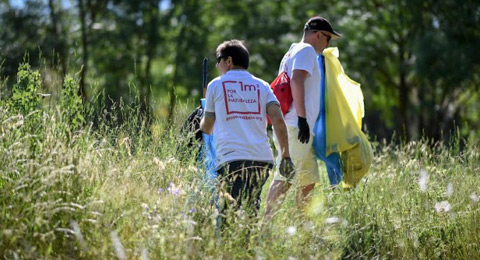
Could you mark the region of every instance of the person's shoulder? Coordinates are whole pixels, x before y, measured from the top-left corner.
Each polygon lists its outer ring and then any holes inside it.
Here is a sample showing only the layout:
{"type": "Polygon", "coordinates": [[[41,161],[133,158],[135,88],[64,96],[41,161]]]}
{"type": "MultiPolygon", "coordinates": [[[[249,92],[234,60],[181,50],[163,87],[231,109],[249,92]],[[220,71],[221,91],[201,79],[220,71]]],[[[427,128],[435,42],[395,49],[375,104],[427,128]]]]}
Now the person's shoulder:
{"type": "Polygon", "coordinates": [[[259,84],[269,87],[270,85],[269,83],[264,80],[253,75],[251,75],[253,80],[257,81],[259,84]]]}
{"type": "Polygon", "coordinates": [[[316,53],[315,50],[312,45],[309,44],[304,42],[299,42],[301,43],[297,43],[294,47],[294,51],[295,53],[304,52],[309,52],[316,53]]]}
{"type": "Polygon", "coordinates": [[[216,78],[212,79],[210,83],[215,83],[213,82],[217,83],[221,81],[222,80],[222,76],[217,76],[216,78]]]}
{"type": "Polygon", "coordinates": [[[217,85],[219,85],[219,84],[222,80],[221,76],[215,78],[209,82],[208,87],[213,87],[217,85]]]}
{"type": "Polygon", "coordinates": [[[300,42],[298,43],[297,43],[296,47],[299,48],[303,49],[304,48],[309,48],[313,49],[313,46],[311,44],[304,42],[300,42]]]}
{"type": "Polygon", "coordinates": [[[248,71],[247,70],[248,74],[249,79],[250,78],[249,80],[254,81],[256,81],[256,83],[264,85],[268,85],[269,87],[269,83],[264,80],[263,79],[258,77],[254,75],[248,71]]]}

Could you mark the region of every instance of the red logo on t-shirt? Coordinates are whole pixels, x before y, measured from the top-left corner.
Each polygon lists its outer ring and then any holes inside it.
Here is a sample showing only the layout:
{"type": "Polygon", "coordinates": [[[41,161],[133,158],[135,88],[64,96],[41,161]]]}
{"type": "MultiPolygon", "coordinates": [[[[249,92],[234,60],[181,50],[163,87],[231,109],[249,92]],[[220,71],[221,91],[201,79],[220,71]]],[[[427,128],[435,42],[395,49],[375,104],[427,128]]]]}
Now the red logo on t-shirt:
{"type": "Polygon", "coordinates": [[[245,84],[241,81],[226,81],[222,82],[224,93],[225,104],[226,110],[227,115],[232,114],[261,114],[260,97],[260,88],[258,84],[254,85],[245,84]]]}

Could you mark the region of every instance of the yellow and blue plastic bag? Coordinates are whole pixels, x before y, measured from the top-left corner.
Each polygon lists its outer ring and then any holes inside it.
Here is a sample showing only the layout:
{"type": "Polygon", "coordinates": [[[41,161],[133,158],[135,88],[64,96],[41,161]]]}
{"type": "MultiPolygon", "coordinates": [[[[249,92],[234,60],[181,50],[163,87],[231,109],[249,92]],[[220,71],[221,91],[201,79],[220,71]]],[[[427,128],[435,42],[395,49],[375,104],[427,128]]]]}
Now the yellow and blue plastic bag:
{"type": "MultiPolygon", "coordinates": [[[[217,176],[215,163],[216,159],[215,144],[215,139],[213,135],[209,135],[205,133],[202,133],[203,146],[202,147],[201,153],[199,157],[203,160],[205,169],[205,176],[204,176],[206,183],[210,185],[214,188],[215,180],[217,176]]],[[[205,109],[206,100],[202,97],[201,102],[202,109],[205,109]]]]}
{"type": "Polygon", "coordinates": [[[342,178],[342,170],[340,153],[336,152],[326,154],[326,124],[325,101],[325,91],[326,87],[325,80],[325,75],[324,56],[320,55],[317,57],[320,70],[321,77],[320,88],[320,110],[319,115],[316,121],[313,131],[315,133],[312,145],[318,159],[322,160],[325,163],[330,184],[330,185],[335,186],[341,182],[342,178]]]}
{"type": "Polygon", "coordinates": [[[328,157],[335,154],[340,155],[343,174],[342,185],[346,189],[355,187],[360,180],[368,171],[371,165],[373,158],[373,152],[370,144],[366,136],[361,130],[362,119],[364,114],[363,94],[359,84],[348,77],[345,73],[338,58],[339,54],[338,47],[324,49],[323,53],[325,66],[325,79],[326,83],[322,100],[324,104],[325,114],[324,118],[325,148],[323,156],[328,157]]]}

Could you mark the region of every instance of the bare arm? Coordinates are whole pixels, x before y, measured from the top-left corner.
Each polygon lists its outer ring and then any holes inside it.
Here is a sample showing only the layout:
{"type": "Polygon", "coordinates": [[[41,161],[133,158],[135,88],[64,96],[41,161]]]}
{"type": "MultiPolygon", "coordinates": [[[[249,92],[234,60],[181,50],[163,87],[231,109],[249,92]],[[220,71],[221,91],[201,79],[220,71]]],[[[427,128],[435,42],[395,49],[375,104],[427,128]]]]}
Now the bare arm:
{"type": "Polygon", "coordinates": [[[267,113],[269,116],[272,122],[276,136],[280,145],[281,152],[282,154],[282,158],[290,157],[289,151],[288,138],[288,134],[287,129],[282,113],[278,104],[274,103],[270,103],[267,107],[267,113]]]}
{"type": "Polygon", "coordinates": [[[295,104],[295,108],[298,116],[301,117],[306,118],[305,103],[305,95],[304,82],[308,75],[308,72],[304,70],[293,70],[292,76],[291,79],[291,87],[293,99],[295,104]]]}
{"type": "Polygon", "coordinates": [[[204,115],[201,120],[200,125],[200,129],[205,133],[211,135],[213,132],[213,128],[215,121],[215,113],[209,112],[205,112],[204,115]]]}

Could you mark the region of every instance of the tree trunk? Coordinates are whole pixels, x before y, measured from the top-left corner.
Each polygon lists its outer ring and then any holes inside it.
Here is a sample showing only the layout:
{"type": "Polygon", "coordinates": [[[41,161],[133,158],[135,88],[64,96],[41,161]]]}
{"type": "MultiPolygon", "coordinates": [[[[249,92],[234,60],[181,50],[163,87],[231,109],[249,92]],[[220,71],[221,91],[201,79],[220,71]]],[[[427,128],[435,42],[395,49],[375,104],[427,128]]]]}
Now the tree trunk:
{"type": "Polygon", "coordinates": [[[406,78],[406,64],[404,46],[403,42],[398,44],[399,50],[398,48],[399,56],[399,123],[397,131],[400,136],[405,138],[406,142],[410,139],[409,135],[407,112],[408,106],[409,90],[406,78]]]}
{"type": "Polygon", "coordinates": [[[458,127],[460,122],[454,122],[455,118],[461,106],[462,101],[460,96],[462,92],[467,91],[460,87],[456,87],[453,91],[448,94],[444,95],[441,101],[441,107],[440,111],[442,116],[442,120],[438,122],[439,126],[437,130],[444,132],[443,141],[448,141],[451,134],[454,134],[455,128],[458,127]]]}
{"type": "Polygon", "coordinates": [[[420,84],[420,86],[417,86],[418,90],[418,102],[419,106],[418,121],[419,121],[417,131],[419,133],[420,137],[426,137],[427,133],[427,129],[426,120],[428,113],[428,107],[424,104],[426,103],[425,88],[425,84],[420,84]]]}
{"type": "Polygon", "coordinates": [[[82,65],[80,77],[80,81],[78,93],[82,98],[82,99],[85,103],[86,99],[85,82],[85,78],[88,66],[88,46],[87,35],[86,16],[85,7],[83,1],[84,0],[78,0],[78,4],[80,17],[81,26],[82,42],[82,65]]]}
{"type": "Polygon", "coordinates": [[[177,47],[175,57],[174,74],[173,79],[173,83],[169,94],[170,100],[170,104],[168,116],[168,127],[171,127],[173,124],[173,119],[176,103],[176,97],[175,88],[178,81],[178,65],[180,62],[181,58],[181,54],[183,51],[182,46],[182,42],[184,38],[186,30],[186,25],[181,23],[181,27],[180,32],[176,40],[176,45],[177,47]]]}
{"type": "MultiPolygon", "coordinates": [[[[63,87],[64,79],[66,74],[67,68],[66,57],[67,59],[66,52],[66,48],[65,39],[62,27],[61,16],[59,12],[55,12],[55,5],[54,0],[49,0],[48,3],[50,10],[50,16],[52,25],[52,29],[53,37],[57,40],[55,46],[55,51],[57,51],[59,56],[58,61],[55,58],[55,66],[59,62],[61,66],[61,71],[60,71],[62,79],[61,81],[63,87]]],[[[58,3],[59,7],[61,11],[61,2],[58,3]]]]}
{"type": "Polygon", "coordinates": [[[150,97],[151,73],[151,65],[155,54],[155,50],[158,43],[158,35],[157,31],[158,25],[158,18],[159,12],[158,10],[160,1],[156,0],[150,0],[149,3],[150,11],[148,15],[149,16],[148,31],[148,38],[146,51],[146,55],[147,59],[145,69],[144,81],[141,87],[142,87],[141,93],[144,100],[142,104],[142,110],[146,115],[147,119],[151,117],[150,101],[150,97]]]}
{"type": "Polygon", "coordinates": [[[438,113],[435,103],[436,105],[437,96],[435,92],[436,91],[431,91],[429,97],[430,95],[430,100],[429,113],[428,124],[429,124],[427,127],[428,131],[427,132],[428,136],[434,140],[439,140],[439,136],[440,132],[435,129],[438,127],[436,123],[439,119],[438,113]],[[438,132],[438,137],[437,135],[438,132]]]}

